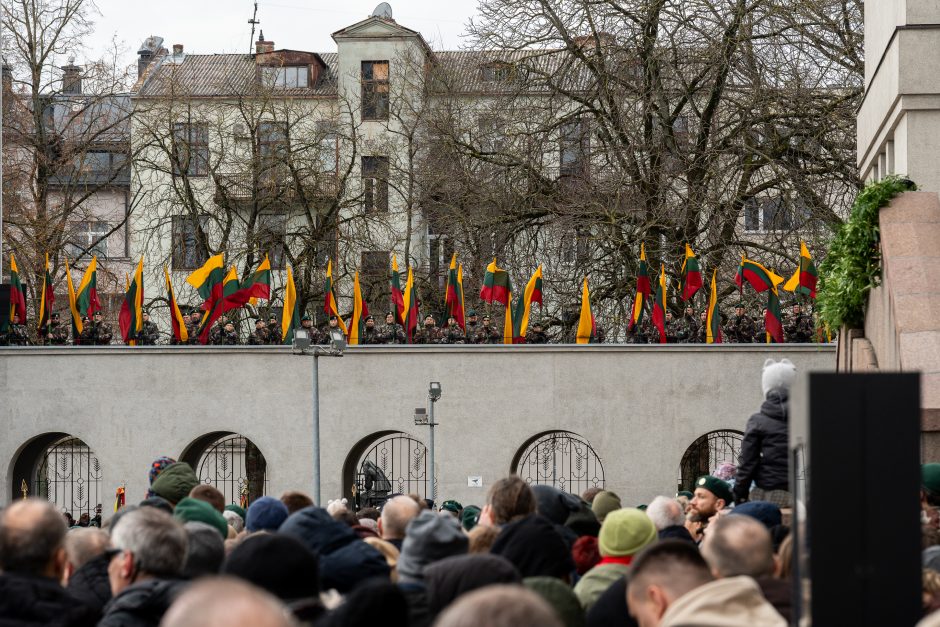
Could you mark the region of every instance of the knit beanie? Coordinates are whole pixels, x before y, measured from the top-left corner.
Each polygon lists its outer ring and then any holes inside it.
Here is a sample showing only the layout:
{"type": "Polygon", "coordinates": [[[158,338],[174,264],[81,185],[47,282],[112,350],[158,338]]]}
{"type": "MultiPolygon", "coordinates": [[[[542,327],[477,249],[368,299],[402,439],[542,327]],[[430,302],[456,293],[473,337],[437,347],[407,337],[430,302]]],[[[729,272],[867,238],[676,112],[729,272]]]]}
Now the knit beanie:
{"type": "Polygon", "coordinates": [[[268,496],[264,496],[251,503],[247,510],[245,522],[246,529],[250,532],[265,530],[270,531],[277,531],[282,524],[287,518],[289,514],[286,505],[278,499],[268,496]]]}
{"type": "Polygon", "coordinates": [[[772,359],[767,359],[764,364],[762,374],[761,384],[764,397],[766,398],[768,392],[774,389],[782,389],[788,391],[796,379],[796,369],[793,363],[787,359],[783,359],[777,362],[772,359]]]}
{"type": "Polygon", "coordinates": [[[228,530],[228,525],[223,516],[219,513],[207,502],[189,497],[185,497],[177,503],[174,513],[174,517],[184,523],[189,522],[200,522],[211,526],[219,532],[223,540],[227,538],[228,530]]]}
{"type": "Polygon", "coordinates": [[[592,509],[599,522],[603,523],[607,515],[612,511],[620,509],[622,505],[619,496],[612,492],[604,490],[596,495],[592,503],[592,509]]]}
{"type": "Polygon", "coordinates": [[[780,508],[776,505],[772,503],[763,501],[750,501],[741,504],[732,509],[730,514],[737,515],[747,515],[757,520],[769,529],[782,524],[782,514],[780,508]]]}
{"type": "Polygon", "coordinates": [[[578,574],[583,575],[599,562],[601,558],[598,549],[598,541],[597,537],[591,536],[581,536],[574,544],[571,551],[578,574]]]}
{"type": "Polygon", "coordinates": [[[166,467],[160,472],[152,483],[151,490],[155,495],[164,498],[172,504],[178,503],[184,498],[188,496],[190,492],[199,482],[191,466],[184,462],[176,462],[166,467]]]}
{"type": "Polygon", "coordinates": [[[584,627],[586,623],[585,613],[578,598],[571,587],[556,577],[530,577],[523,579],[523,585],[543,598],[555,611],[565,627],[584,627]]]}
{"type": "Polygon", "coordinates": [[[532,514],[503,526],[489,552],[504,557],[516,566],[522,577],[547,576],[562,578],[569,576],[575,568],[570,549],[551,521],[539,514],[532,514]]]}
{"type": "Polygon", "coordinates": [[[222,573],[238,577],[267,591],[285,601],[316,597],[319,592],[319,560],[317,555],[311,551],[301,542],[293,537],[280,534],[258,534],[247,537],[232,550],[223,564],[222,573]]]}
{"type": "Polygon", "coordinates": [[[602,524],[598,540],[600,554],[605,557],[619,557],[632,556],[657,539],[657,531],[651,519],[642,511],[631,508],[625,508],[609,513],[602,524]]]}
{"type": "Polygon", "coordinates": [[[425,566],[444,558],[467,553],[470,541],[454,517],[449,515],[442,516],[430,511],[424,510],[406,526],[406,533],[397,566],[400,577],[403,579],[422,580],[425,566]]]}
{"type": "Polygon", "coordinates": [[[536,511],[541,515],[547,518],[554,524],[563,525],[571,514],[579,509],[580,499],[574,495],[563,492],[557,488],[547,485],[536,484],[531,487],[536,499],[536,511]]]}

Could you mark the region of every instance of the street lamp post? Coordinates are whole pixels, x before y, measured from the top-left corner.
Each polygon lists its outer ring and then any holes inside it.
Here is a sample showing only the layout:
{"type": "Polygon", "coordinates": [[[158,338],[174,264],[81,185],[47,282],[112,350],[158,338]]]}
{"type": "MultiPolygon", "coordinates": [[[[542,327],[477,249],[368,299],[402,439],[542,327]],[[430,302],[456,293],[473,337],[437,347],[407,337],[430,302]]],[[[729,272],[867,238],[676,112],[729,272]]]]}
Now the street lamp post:
{"type": "Polygon", "coordinates": [[[429,438],[429,455],[430,469],[429,473],[431,501],[437,506],[436,496],[435,467],[435,439],[434,430],[436,423],[434,417],[434,410],[436,402],[441,398],[442,391],[440,382],[430,382],[428,394],[429,404],[429,420],[428,424],[430,433],[429,438]]]}
{"type": "Polygon", "coordinates": [[[322,355],[336,357],[342,357],[346,346],[345,336],[340,329],[329,329],[330,337],[330,344],[328,348],[312,344],[310,330],[302,327],[294,330],[293,348],[295,353],[301,355],[311,354],[313,358],[312,367],[312,425],[314,449],[313,462],[315,475],[314,492],[314,500],[317,506],[322,506],[321,497],[321,474],[320,455],[321,451],[319,409],[318,368],[318,357],[322,355]]]}

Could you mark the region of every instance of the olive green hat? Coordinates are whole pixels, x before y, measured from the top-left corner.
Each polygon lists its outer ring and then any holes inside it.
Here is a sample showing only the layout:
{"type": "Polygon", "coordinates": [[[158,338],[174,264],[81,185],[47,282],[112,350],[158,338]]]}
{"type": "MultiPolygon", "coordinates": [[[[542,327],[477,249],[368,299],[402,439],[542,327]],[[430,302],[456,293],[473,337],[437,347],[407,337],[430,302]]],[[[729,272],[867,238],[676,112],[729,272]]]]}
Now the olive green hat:
{"type": "Polygon", "coordinates": [[[732,492],[727,482],[711,475],[705,475],[696,479],[695,488],[703,488],[713,493],[716,497],[724,500],[728,504],[733,503],[734,499],[732,492]]]}

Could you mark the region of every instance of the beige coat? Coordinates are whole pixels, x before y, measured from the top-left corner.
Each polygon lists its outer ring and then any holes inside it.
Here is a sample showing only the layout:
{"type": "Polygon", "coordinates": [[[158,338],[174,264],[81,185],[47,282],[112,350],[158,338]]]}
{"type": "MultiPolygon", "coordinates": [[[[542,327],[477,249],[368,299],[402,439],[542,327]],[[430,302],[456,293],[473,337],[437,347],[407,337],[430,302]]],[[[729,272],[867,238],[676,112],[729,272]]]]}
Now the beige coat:
{"type": "Polygon", "coordinates": [[[764,598],[758,585],[751,577],[741,576],[716,580],[690,591],[673,602],[662,617],[660,627],[787,627],[786,621],[764,598]]]}

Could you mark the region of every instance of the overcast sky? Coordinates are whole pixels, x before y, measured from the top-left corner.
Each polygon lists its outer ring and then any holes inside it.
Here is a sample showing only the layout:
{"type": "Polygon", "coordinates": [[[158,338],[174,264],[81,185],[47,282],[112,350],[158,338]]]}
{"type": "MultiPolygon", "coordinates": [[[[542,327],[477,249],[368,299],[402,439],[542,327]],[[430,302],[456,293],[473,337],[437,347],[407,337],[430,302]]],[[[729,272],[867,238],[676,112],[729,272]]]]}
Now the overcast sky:
{"type": "MultiPolygon", "coordinates": [[[[95,0],[101,15],[96,18],[96,31],[88,44],[87,55],[96,58],[109,48],[115,38],[125,51],[127,63],[132,63],[141,42],[149,35],[163,36],[166,49],[177,43],[183,44],[187,52],[197,53],[248,52],[254,0],[161,0],[157,2],[144,2],[140,0],[95,0]]],[[[368,17],[379,4],[378,0],[258,0],[258,18],[266,39],[274,41],[277,48],[288,48],[318,52],[335,51],[335,44],[330,37],[331,33],[368,17]]],[[[420,32],[434,49],[456,49],[462,46],[462,34],[469,19],[476,12],[477,0],[398,0],[390,2],[394,18],[399,24],[420,32]]]]}

